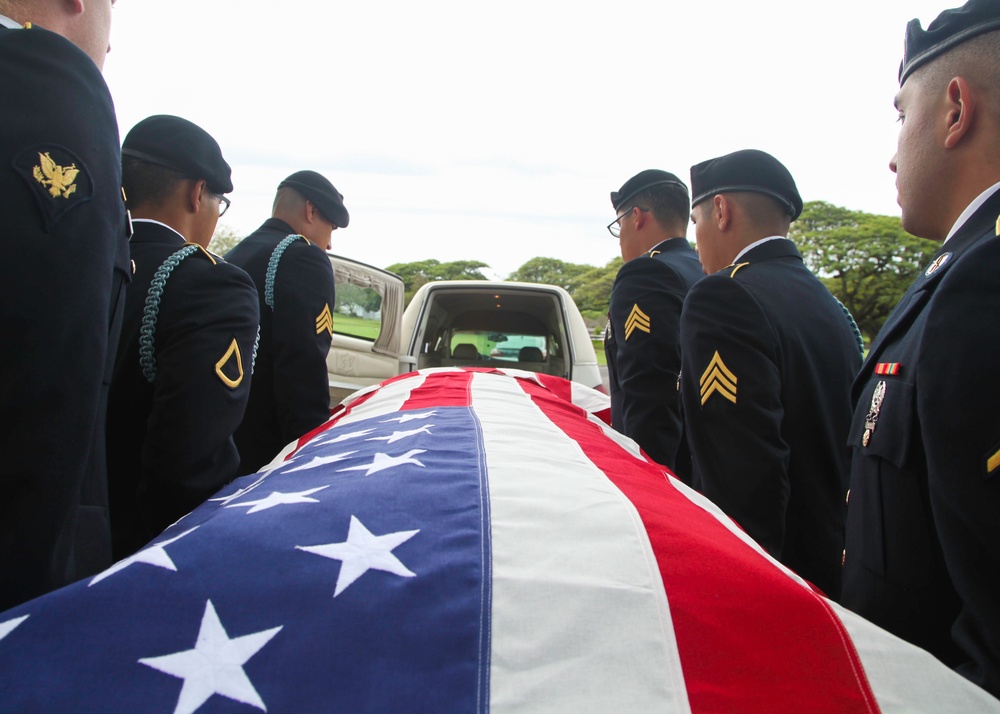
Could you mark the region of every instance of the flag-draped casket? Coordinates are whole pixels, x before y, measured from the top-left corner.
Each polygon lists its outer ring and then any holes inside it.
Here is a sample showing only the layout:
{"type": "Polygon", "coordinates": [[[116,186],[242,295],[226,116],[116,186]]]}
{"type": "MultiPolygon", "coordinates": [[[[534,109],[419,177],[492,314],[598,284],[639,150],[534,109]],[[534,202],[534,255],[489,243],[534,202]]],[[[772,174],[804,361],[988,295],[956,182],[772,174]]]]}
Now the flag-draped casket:
{"type": "Polygon", "coordinates": [[[412,712],[998,712],[1000,703],[933,659],[827,600],[760,550],[714,506],[644,458],[634,443],[606,426],[607,397],[564,380],[518,371],[455,369],[410,373],[351,396],[324,426],[297,442],[263,471],[237,480],[136,554],[101,574],[0,614],[0,710],[33,712],[316,712],[379,711],[412,712]]]}

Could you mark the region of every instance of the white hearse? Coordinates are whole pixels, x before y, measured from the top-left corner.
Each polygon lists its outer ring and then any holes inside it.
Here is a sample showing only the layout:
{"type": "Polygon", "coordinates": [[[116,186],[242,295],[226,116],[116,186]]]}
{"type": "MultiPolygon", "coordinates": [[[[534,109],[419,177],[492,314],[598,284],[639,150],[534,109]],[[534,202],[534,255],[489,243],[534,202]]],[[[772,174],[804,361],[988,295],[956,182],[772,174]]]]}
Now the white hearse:
{"type": "Polygon", "coordinates": [[[331,395],[334,404],[356,390],[397,375],[423,368],[451,366],[485,366],[515,368],[555,375],[604,391],[593,344],[578,308],[564,289],[550,285],[495,281],[437,281],[419,288],[404,311],[403,279],[393,273],[340,256],[330,254],[336,281],[336,306],[333,324],[333,340],[327,360],[331,395]]]}

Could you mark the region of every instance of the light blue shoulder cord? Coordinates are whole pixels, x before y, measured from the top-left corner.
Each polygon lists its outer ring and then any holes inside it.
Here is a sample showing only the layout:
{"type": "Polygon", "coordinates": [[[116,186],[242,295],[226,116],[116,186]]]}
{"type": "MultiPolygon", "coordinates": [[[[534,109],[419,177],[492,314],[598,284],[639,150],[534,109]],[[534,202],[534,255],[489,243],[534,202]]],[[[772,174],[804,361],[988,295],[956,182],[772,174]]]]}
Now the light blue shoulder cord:
{"type": "Polygon", "coordinates": [[[140,361],[143,375],[150,384],[154,382],[156,375],[156,365],[154,353],[154,337],[162,293],[167,280],[175,268],[187,257],[198,250],[198,245],[186,245],[174,253],[164,261],[155,273],[147,293],[140,331],[139,347],[140,361]]]}
{"type": "Polygon", "coordinates": [[[847,307],[838,299],[834,297],[846,316],[858,342],[859,349],[862,355],[864,354],[864,341],[860,331],[853,317],[847,307]]]}
{"type": "Polygon", "coordinates": [[[297,234],[291,234],[282,240],[275,248],[270,257],[266,273],[265,286],[265,304],[273,310],[274,308],[274,291],[277,267],[283,252],[287,249],[290,244],[299,239],[304,237],[297,234]]]}

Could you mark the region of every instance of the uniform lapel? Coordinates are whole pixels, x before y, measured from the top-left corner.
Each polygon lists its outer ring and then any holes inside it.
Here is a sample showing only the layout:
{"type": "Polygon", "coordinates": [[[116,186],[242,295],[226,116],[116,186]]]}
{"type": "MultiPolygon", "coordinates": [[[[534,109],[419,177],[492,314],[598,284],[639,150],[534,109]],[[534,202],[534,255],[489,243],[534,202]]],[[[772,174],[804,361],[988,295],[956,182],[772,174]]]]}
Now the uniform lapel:
{"type": "Polygon", "coordinates": [[[935,253],[934,257],[906,292],[877,335],[855,384],[855,395],[859,386],[863,385],[886,344],[912,321],[929,299],[936,287],[950,268],[973,246],[983,239],[995,235],[994,226],[1000,206],[1000,191],[987,200],[945,244],[935,253]],[[946,255],[950,255],[942,264],[941,259],[946,255]],[[937,264],[936,269],[930,269],[937,264]]]}

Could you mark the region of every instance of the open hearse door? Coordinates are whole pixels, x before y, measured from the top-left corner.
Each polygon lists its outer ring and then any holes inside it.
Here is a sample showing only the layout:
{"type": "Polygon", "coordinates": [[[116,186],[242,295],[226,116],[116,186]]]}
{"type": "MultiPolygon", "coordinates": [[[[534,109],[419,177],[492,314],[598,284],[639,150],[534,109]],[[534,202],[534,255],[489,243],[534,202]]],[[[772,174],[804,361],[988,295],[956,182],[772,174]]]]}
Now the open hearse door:
{"type": "Polygon", "coordinates": [[[345,257],[328,254],[334,271],[336,290],[332,343],[327,358],[331,403],[335,405],[348,395],[362,388],[412,370],[411,360],[401,355],[401,330],[404,301],[404,287],[402,279],[398,275],[345,257]]]}

